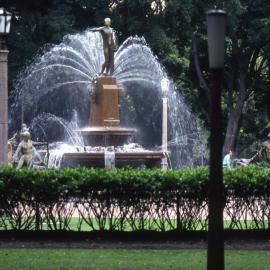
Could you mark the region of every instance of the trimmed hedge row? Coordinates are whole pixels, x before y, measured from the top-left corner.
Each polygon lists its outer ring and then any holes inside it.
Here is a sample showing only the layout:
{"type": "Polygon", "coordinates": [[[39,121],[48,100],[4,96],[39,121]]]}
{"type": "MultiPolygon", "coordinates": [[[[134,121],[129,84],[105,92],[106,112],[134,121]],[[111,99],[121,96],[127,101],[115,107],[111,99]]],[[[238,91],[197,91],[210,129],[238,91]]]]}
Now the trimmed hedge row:
{"type": "MultiPolygon", "coordinates": [[[[195,169],[186,168],[172,171],[121,169],[112,170],[79,168],[75,169],[47,170],[42,171],[25,169],[17,170],[10,168],[0,168],[0,229],[39,230],[45,229],[56,230],[121,230],[157,230],[161,231],[172,230],[206,230],[208,211],[207,206],[208,172],[207,168],[200,167],[195,169]],[[77,225],[73,225],[75,219],[77,225]]],[[[224,214],[228,227],[232,229],[270,229],[270,169],[254,167],[243,168],[224,171],[224,192],[226,200],[224,214]]]]}

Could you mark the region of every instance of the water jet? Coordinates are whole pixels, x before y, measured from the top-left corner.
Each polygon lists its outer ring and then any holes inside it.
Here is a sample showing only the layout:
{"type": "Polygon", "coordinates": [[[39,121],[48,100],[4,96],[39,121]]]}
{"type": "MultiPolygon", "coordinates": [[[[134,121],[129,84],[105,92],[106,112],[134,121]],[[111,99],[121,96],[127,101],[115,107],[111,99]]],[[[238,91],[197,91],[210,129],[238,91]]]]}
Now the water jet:
{"type": "MultiPolygon", "coordinates": [[[[104,164],[104,154],[107,148],[113,146],[116,159],[119,159],[119,167],[128,165],[120,162],[123,153],[128,151],[131,167],[143,152],[149,161],[153,157],[153,163],[147,166],[157,166],[162,155],[161,136],[162,92],[160,86],[160,82],[164,77],[168,78],[167,73],[149,48],[144,38],[130,37],[121,44],[115,55],[115,66],[112,76],[102,76],[98,77],[104,58],[102,51],[102,40],[99,34],[87,30],[81,33],[65,36],[61,44],[53,46],[36,57],[35,61],[22,72],[15,85],[13,103],[10,109],[10,128],[11,132],[19,130],[21,125],[20,116],[23,108],[24,121],[29,125],[34,138],[39,136],[35,127],[38,123],[44,127],[50,144],[50,154],[49,167],[55,167],[72,166],[71,162],[67,162],[67,156],[80,156],[83,161],[79,164],[86,166],[84,157],[94,155],[104,164]]],[[[195,143],[198,139],[198,132],[195,119],[185,103],[184,99],[171,81],[168,93],[168,150],[170,154],[170,163],[173,168],[184,166],[194,167],[193,148],[195,143]]]]}

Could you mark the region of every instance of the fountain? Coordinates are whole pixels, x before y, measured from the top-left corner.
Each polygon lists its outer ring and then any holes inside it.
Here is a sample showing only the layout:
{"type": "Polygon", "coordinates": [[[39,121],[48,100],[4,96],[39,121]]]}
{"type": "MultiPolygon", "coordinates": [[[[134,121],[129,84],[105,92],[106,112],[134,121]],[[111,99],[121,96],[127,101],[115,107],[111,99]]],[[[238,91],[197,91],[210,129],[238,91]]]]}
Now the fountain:
{"type": "Polygon", "coordinates": [[[145,167],[159,167],[164,154],[159,151],[135,151],[131,152],[127,151],[121,152],[113,150],[117,147],[121,147],[130,140],[131,140],[136,132],[137,129],[121,127],[119,108],[120,107],[119,96],[119,90],[116,78],[112,76],[99,76],[94,79],[92,89],[94,89],[89,119],[89,127],[75,130],[82,135],[85,147],[83,152],[65,152],[63,156],[63,161],[62,166],[72,167],[73,166],[110,167],[124,167],[128,166],[145,167]],[[106,151],[86,151],[87,146],[105,147],[106,151]]]}
{"type": "MultiPolygon", "coordinates": [[[[14,131],[20,129],[21,119],[28,123],[32,134],[40,140],[42,136],[36,127],[39,125],[43,127],[50,145],[49,167],[60,167],[81,165],[102,167],[106,162],[106,157],[114,156],[117,166],[140,166],[145,167],[159,166],[163,154],[161,150],[161,119],[162,93],[160,87],[161,79],[168,76],[142,37],[131,37],[124,41],[117,51],[115,57],[115,68],[112,76],[96,76],[100,71],[104,58],[102,50],[102,40],[99,34],[87,30],[79,34],[67,35],[61,44],[47,47],[20,75],[13,91],[13,103],[10,110],[10,130],[14,131]]],[[[182,97],[171,82],[170,90],[168,94],[169,117],[169,139],[168,146],[170,154],[172,167],[193,166],[193,147],[198,138],[196,123],[182,97]]]]}

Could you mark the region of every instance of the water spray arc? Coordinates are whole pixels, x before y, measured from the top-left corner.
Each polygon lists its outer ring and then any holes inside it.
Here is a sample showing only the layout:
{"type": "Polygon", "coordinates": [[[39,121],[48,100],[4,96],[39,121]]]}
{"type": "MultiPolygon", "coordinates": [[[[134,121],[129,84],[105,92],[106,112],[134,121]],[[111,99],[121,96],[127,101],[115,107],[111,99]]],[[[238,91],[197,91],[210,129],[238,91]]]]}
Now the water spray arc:
{"type": "MultiPolygon", "coordinates": [[[[54,153],[59,156],[61,152],[69,151],[80,152],[84,151],[91,152],[97,146],[85,145],[81,133],[74,134],[74,123],[77,129],[82,130],[87,127],[89,113],[94,96],[93,79],[100,71],[104,58],[102,51],[102,41],[99,34],[87,30],[81,34],[68,35],[64,38],[62,43],[53,47],[36,58],[35,62],[26,69],[18,83],[15,90],[14,102],[11,107],[11,119],[20,119],[22,99],[24,108],[24,121],[28,123],[35,122],[37,118],[39,122],[44,128],[50,143],[50,159],[54,159],[54,153]],[[62,128],[56,129],[56,125],[65,126],[67,136],[63,136],[62,128]],[[73,125],[72,132],[70,132],[69,124],[73,125]],[[78,115],[74,121],[74,110],[78,115]]],[[[134,36],[124,41],[115,54],[115,64],[113,76],[116,78],[121,101],[119,110],[122,126],[126,128],[136,128],[138,144],[133,143],[131,147],[123,146],[120,150],[137,147],[137,149],[151,150],[156,149],[161,151],[162,139],[161,133],[162,127],[162,112],[161,107],[163,95],[160,85],[161,80],[168,77],[165,71],[151,51],[144,39],[134,36]]],[[[170,82],[170,90],[167,94],[168,106],[168,150],[173,167],[193,166],[193,151],[194,141],[198,138],[198,134],[195,120],[185,103],[184,99],[174,86],[173,82],[170,82]],[[184,144],[182,140],[186,135],[188,143],[184,144]]],[[[13,120],[10,125],[14,130],[18,130],[21,124],[13,120]]],[[[57,166],[49,162],[53,166],[57,166]]]]}

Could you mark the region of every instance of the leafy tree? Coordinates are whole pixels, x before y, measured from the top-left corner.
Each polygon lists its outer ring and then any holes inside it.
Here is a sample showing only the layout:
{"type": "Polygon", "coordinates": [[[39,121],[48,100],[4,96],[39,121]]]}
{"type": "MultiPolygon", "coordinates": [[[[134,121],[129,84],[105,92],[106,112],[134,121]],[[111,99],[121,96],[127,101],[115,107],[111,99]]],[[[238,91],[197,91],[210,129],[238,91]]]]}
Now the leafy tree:
{"type": "Polygon", "coordinates": [[[192,0],[41,0],[12,0],[0,0],[0,4],[13,10],[17,17],[13,21],[11,34],[9,38],[10,57],[9,62],[9,76],[10,84],[14,82],[19,73],[46,44],[59,43],[65,34],[80,31],[92,26],[100,25],[107,16],[112,18],[114,28],[117,29],[120,42],[132,35],[144,36],[149,45],[164,65],[196,115],[204,121],[206,127],[209,126],[210,77],[208,66],[206,27],[205,22],[206,18],[205,12],[208,8],[215,7],[226,8],[228,15],[227,45],[223,88],[222,105],[225,119],[224,132],[224,149],[232,149],[236,147],[240,150],[247,144],[252,144],[254,140],[261,139],[267,131],[270,114],[269,104],[270,100],[269,88],[270,22],[270,3],[266,0],[234,0],[220,1],[212,0],[208,1],[192,0]]]}
{"type": "MultiPolygon", "coordinates": [[[[227,122],[225,129],[224,150],[234,149],[241,125],[241,119],[242,113],[250,100],[254,100],[255,104],[258,98],[265,95],[268,91],[269,81],[269,42],[268,38],[270,29],[269,24],[269,19],[270,5],[268,1],[260,0],[255,1],[245,0],[230,0],[223,3],[228,13],[228,30],[226,44],[227,45],[223,87],[224,88],[223,99],[223,104],[224,112],[227,122]]],[[[194,60],[193,73],[196,69],[196,74],[199,78],[196,89],[199,89],[199,94],[206,99],[202,104],[209,107],[209,102],[210,88],[208,83],[209,73],[207,61],[205,29],[202,28],[200,24],[195,32],[197,40],[193,39],[193,46],[194,60]]]]}
{"type": "MultiPolygon", "coordinates": [[[[12,22],[11,34],[8,41],[8,45],[10,50],[9,64],[10,84],[14,81],[18,74],[28,62],[32,60],[33,56],[35,56],[45,44],[52,43],[57,43],[61,41],[64,35],[73,31],[74,17],[70,6],[62,3],[64,1],[57,0],[51,1],[39,0],[19,1],[20,0],[13,2],[11,7],[4,3],[7,8],[11,8],[16,16],[12,22]]],[[[11,1],[3,1],[9,3],[11,1]]]]}

